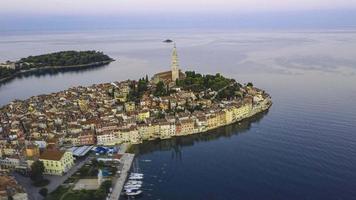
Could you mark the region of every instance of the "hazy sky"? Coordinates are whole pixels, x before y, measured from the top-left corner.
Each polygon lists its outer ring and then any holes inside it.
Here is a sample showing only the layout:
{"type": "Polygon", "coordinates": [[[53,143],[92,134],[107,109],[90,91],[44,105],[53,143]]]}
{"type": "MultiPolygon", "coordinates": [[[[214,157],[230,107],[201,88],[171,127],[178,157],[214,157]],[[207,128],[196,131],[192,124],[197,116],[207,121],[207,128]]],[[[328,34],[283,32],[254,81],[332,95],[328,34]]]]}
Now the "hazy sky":
{"type": "Polygon", "coordinates": [[[190,12],[188,13],[212,12],[216,13],[221,12],[237,12],[241,13],[267,11],[289,11],[335,9],[345,9],[356,8],[356,0],[174,0],[176,1],[170,0],[0,0],[0,4],[1,12],[9,14],[17,13],[34,14],[66,14],[75,15],[79,14],[90,15],[95,15],[99,14],[110,15],[120,14],[159,13],[175,13],[190,12]]]}
{"type": "Polygon", "coordinates": [[[144,28],[175,27],[198,28],[202,27],[217,28],[302,28],[325,28],[356,27],[356,0],[174,0],[61,0],[0,0],[0,32],[11,30],[23,30],[27,29],[36,30],[92,29],[97,28],[144,28]]]}

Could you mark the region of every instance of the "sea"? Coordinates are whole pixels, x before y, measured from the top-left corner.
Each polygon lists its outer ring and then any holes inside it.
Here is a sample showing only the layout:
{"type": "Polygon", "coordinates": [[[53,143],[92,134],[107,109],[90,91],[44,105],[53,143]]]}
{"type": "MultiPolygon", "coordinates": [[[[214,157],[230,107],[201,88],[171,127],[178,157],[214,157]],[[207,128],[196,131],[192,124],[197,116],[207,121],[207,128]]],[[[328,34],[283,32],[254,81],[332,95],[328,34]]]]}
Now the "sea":
{"type": "Polygon", "coordinates": [[[242,84],[250,82],[269,93],[272,97],[273,104],[269,111],[232,125],[210,131],[206,133],[164,140],[147,141],[132,148],[136,155],[135,168],[145,174],[142,195],[137,199],[148,200],[180,200],[184,199],[203,200],[267,199],[272,200],[298,199],[349,200],[356,199],[356,31],[350,30],[197,30],[100,30],[84,31],[40,32],[33,31],[0,33],[0,62],[19,59],[23,57],[65,50],[95,50],[102,51],[116,60],[106,66],[78,71],[56,71],[23,75],[0,85],[0,107],[16,99],[25,99],[35,95],[46,94],[81,85],[87,86],[98,83],[136,79],[162,71],[169,70],[171,51],[174,44],[161,42],[166,39],[172,39],[176,42],[181,70],[199,72],[205,74],[220,74],[235,79],[242,84]]]}

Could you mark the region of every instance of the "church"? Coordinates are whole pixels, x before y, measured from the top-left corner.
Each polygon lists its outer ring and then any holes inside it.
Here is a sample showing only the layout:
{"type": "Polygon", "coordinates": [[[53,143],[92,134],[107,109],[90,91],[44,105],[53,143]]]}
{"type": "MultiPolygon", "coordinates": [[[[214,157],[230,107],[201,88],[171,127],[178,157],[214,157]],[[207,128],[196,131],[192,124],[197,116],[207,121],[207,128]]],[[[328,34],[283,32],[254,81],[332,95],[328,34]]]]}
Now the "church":
{"type": "Polygon", "coordinates": [[[169,71],[162,72],[155,74],[152,78],[153,83],[157,84],[157,83],[161,81],[169,85],[175,85],[176,80],[183,79],[185,78],[186,74],[179,69],[178,56],[177,52],[176,45],[174,44],[171,61],[171,70],[169,71]]]}

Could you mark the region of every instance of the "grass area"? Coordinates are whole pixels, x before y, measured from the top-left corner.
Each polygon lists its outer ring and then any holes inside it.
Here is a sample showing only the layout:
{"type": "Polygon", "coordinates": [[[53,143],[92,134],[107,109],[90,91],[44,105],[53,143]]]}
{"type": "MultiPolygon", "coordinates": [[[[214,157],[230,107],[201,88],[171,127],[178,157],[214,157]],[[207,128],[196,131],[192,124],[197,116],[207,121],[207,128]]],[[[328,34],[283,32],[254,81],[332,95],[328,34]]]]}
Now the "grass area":
{"type": "Polygon", "coordinates": [[[111,181],[104,181],[98,190],[83,190],[75,191],[71,190],[71,187],[67,187],[60,186],[46,197],[45,200],[96,200],[105,200],[108,193],[109,193],[111,185],[112,185],[111,181]]]}
{"type": "Polygon", "coordinates": [[[63,195],[64,194],[69,191],[70,187],[59,186],[59,187],[48,195],[45,199],[46,200],[59,200],[63,195]]]}
{"type": "Polygon", "coordinates": [[[74,183],[79,179],[73,176],[72,176],[70,177],[64,181],[64,184],[67,184],[74,183]]]}
{"type": "MultiPolygon", "coordinates": [[[[108,193],[112,184],[111,179],[103,182],[98,190],[80,190],[72,191],[73,185],[65,187],[64,185],[59,186],[59,187],[48,195],[44,200],[105,200],[108,193]]],[[[103,169],[109,175],[108,177],[112,176],[116,174],[117,168],[115,163],[110,163],[98,162],[95,158],[91,162],[83,166],[74,174],[66,180],[65,179],[64,184],[76,183],[79,179],[86,178],[97,178],[98,170],[103,169]]]]}

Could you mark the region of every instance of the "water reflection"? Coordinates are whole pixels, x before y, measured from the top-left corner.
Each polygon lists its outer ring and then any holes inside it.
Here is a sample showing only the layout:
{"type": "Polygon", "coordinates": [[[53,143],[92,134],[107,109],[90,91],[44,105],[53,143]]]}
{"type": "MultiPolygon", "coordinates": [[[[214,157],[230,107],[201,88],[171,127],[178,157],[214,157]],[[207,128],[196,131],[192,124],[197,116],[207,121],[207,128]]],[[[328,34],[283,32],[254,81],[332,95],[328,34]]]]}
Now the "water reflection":
{"type": "Polygon", "coordinates": [[[269,113],[266,111],[244,120],[224,127],[222,127],[203,133],[190,135],[186,136],[174,137],[170,139],[162,140],[159,139],[151,141],[146,141],[141,144],[135,145],[130,149],[130,153],[134,153],[137,155],[142,155],[151,153],[157,151],[172,151],[172,160],[181,160],[182,156],[182,147],[192,146],[196,143],[201,142],[206,142],[219,139],[220,138],[227,138],[231,137],[235,135],[242,134],[248,131],[251,127],[252,123],[256,123],[260,121],[265,116],[269,113]]]}
{"type": "Polygon", "coordinates": [[[104,64],[106,65],[88,66],[73,67],[67,68],[52,68],[40,69],[33,71],[29,71],[22,73],[10,78],[3,81],[0,81],[0,87],[4,85],[8,84],[15,80],[20,80],[25,79],[31,77],[35,77],[37,78],[47,76],[51,76],[49,77],[55,76],[59,74],[72,73],[77,73],[75,74],[83,73],[85,72],[98,70],[104,67],[110,65],[108,64],[104,64]]]}

